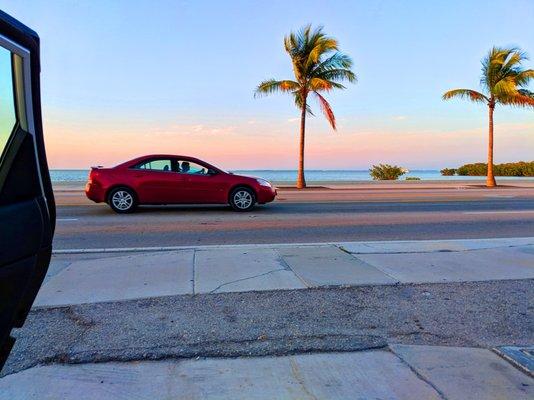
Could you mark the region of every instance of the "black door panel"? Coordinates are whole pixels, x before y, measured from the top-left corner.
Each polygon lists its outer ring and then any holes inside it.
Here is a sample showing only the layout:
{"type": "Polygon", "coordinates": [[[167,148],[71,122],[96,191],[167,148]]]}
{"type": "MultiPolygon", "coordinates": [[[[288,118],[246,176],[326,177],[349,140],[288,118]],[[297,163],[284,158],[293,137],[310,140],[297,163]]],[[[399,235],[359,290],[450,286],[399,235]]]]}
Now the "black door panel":
{"type": "Polygon", "coordinates": [[[42,246],[44,233],[44,227],[42,215],[42,210],[37,199],[27,200],[28,201],[19,202],[4,206],[0,206],[0,242],[2,245],[0,248],[0,267],[33,255],[36,255],[42,246]]]}
{"type": "Polygon", "coordinates": [[[55,208],[45,152],[41,118],[40,89],[39,37],[32,30],[0,11],[0,76],[1,84],[0,103],[3,119],[0,123],[0,370],[7,358],[15,340],[10,335],[13,328],[22,326],[46,274],[52,251],[52,242],[55,223],[55,208]]]}

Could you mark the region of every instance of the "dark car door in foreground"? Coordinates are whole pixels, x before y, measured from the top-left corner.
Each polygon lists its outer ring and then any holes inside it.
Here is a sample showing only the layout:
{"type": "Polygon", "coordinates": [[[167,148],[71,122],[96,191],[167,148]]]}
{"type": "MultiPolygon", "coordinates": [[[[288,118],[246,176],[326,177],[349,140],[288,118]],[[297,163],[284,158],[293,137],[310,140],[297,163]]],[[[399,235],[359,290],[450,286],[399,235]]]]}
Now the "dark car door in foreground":
{"type": "Polygon", "coordinates": [[[10,335],[12,328],[22,326],[48,269],[55,221],[55,205],[47,165],[43,139],[40,104],[39,57],[39,39],[36,33],[4,13],[0,11],[0,370],[4,364],[14,343],[10,335]]]}

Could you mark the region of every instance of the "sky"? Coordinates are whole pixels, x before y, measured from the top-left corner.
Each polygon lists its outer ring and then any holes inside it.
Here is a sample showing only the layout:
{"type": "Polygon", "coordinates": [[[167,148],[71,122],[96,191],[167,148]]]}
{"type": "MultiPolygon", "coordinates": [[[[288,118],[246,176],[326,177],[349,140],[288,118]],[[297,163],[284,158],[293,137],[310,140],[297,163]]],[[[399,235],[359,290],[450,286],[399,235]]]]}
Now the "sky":
{"type": "MultiPolygon", "coordinates": [[[[42,107],[49,164],[53,168],[86,168],[92,165],[113,165],[142,154],[165,153],[196,156],[228,169],[293,169],[297,166],[299,113],[289,96],[281,94],[255,99],[252,93],[259,82],[267,78],[286,79],[293,77],[290,60],[283,47],[284,35],[309,23],[324,26],[324,31],[339,40],[340,50],[352,57],[359,82],[347,85],[347,90],[327,93],[338,122],[338,131],[332,131],[316,103],[311,103],[316,115],[307,122],[306,167],[314,169],[366,169],[377,163],[390,163],[413,169],[455,167],[468,162],[484,161],[487,153],[487,107],[459,100],[445,102],[440,99],[444,91],[459,87],[479,89],[480,61],[492,46],[518,46],[534,57],[534,0],[482,1],[425,0],[401,1],[236,1],[2,0],[2,9],[40,33],[42,45],[42,107]]],[[[495,112],[495,162],[534,160],[534,110],[500,107],[495,112]]],[[[534,69],[534,61],[529,61],[526,66],[534,69]]]]}

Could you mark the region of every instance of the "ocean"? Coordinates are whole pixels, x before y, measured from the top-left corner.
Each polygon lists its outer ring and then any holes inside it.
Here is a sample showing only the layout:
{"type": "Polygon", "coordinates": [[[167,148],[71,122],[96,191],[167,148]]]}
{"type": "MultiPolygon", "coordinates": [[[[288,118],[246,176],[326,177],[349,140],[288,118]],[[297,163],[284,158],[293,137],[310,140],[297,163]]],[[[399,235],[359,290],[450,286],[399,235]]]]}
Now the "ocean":
{"type": "MultiPolygon", "coordinates": [[[[305,170],[305,175],[307,183],[320,182],[341,182],[372,181],[368,170],[305,170]]],[[[292,183],[296,181],[297,170],[234,170],[230,172],[238,174],[260,177],[275,182],[286,183],[284,182],[292,183]]],[[[408,177],[418,177],[422,180],[479,180],[483,181],[486,177],[458,176],[442,176],[438,170],[413,170],[399,178],[402,180],[408,177]]],[[[89,170],[60,169],[54,169],[50,171],[52,182],[63,182],[68,183],[85,182],[88,176],[89,170]]],[[[531,180],[534,178],[498,177],[499,180],[514,179],[524,179],[531,180]]]]}

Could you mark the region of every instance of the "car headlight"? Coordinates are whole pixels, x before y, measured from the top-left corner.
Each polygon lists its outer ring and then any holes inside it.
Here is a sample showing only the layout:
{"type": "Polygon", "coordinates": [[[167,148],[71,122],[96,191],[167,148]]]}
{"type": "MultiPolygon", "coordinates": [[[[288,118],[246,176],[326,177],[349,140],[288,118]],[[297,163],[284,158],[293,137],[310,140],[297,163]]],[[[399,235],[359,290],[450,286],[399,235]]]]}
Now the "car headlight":
{"type": "Polygon", "coordinates": [[[259,178],[255,180],[259,183],[259,185],[268,187],[272,187],[272,185],[269,181],[259,178]]]}

